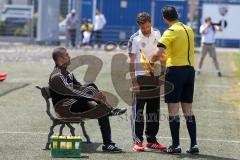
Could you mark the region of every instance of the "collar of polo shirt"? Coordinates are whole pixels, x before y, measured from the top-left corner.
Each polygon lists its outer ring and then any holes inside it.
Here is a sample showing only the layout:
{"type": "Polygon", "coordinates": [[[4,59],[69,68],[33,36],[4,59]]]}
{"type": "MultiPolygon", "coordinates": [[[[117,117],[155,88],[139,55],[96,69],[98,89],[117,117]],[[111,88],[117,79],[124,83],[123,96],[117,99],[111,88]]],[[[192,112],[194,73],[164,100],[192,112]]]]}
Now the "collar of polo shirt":
{"type": "MultiPolygon", "coordinates": [[[[139,32],[138,30],[139,33],[139,36],[144,37],[145,37],[141,31],[139,28],[139,32]]],[[[151,36],[152,35],[154,30],[153,31],[153,27],[151,27],[151,34],[148,36],[151,36]]]]}

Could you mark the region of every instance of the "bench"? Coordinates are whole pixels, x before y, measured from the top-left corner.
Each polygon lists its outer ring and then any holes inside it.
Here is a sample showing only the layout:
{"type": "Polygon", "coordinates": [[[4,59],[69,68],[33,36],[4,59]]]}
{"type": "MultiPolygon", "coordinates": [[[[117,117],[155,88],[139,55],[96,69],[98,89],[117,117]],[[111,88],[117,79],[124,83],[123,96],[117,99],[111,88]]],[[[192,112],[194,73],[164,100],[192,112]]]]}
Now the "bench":
{"type": "MultiPolygon", "coordinates": [[[[48,135],[48,139],[46,144],[44,150],[50,150],[50,138],[54,133],[54,129],[57,125],[61,125],[59,131],[59,135],[62,135],[63,130],[65,126],[66,125],[70,130],[71,135],[74,136],[75,136],[75,128],[70,124],[75,123],[80,123],[80,125],[82,129],[83,134],[86,139],[87,144],[88,143],[91,143],[90,139],[86,131],[85,126],[84,118],[82,118],[77,115],[75,115],[79,117],[75,117],[69,118],[70,117],[65,118],[61,118],[58,116],[54,116],[51,112],[50,107],[51,109],[51,105],[49,100],[51,99],[50,90],[49,92],[49,87],[42,87],[36,86],[37,89],[41,90],[41,93],[46,102],[46,112],[49,117],[52,121],[52,125],[50,126],[50,130],[48,135]]],[[[59,105],[63,103],[64,102],[60,102],[60,104],[55,104],[58,105],[59,105]]],[[[65,106],[64,108],[66,108],[65,106]]]]}

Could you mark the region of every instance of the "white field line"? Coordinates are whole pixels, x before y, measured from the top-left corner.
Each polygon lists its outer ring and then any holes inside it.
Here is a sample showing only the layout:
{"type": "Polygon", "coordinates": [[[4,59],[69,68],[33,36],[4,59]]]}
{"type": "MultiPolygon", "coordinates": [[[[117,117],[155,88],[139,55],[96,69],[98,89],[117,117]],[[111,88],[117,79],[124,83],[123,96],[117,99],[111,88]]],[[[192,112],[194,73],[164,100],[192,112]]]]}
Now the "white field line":
{"type": "Polygon", "coordinates": [[[227,85],[222,85],[214,84],[210,84],[203,87],[216,88],[225,88],[226,89],[231,87],[227,85]]]}
{"type": "MultiPolygon", "coordinates": [[[[228,143],[235,143],[240,144],[240,140],[230,140],[218,139],[202,138],[198,138],[199,141],[206,141],[213,142],[228,143]]],[[[37,132],[6,132],[2,131],[2,133],[0,130],[0,135],[5,134],[21,134],[36,135],[46,135],[49,133],[37,132]]],[[[161,139],[171,139],[171,137],[164,137],[163,138],[162,136],[157,138],[161,139]]],[[[179,138],[182,140],[189,140],[189,138],[179,138]]]]}
{"type": "Polygon", "coordinates": [[[0,130],[0,135],[3,134],[25,134],[36,135],[34,134],[39,135],[46,135],[49,133],[35,132],[9,132],[5,131],[7,132],[1,131],[0,130]]]}
{"type": "MultiPolygon", "coordinates": [[[[223,111],[219,110],[209,110],[195,109],[193,107],[193,112],[201,112],[216,113],[224,113],[225,114],[226,113],[231,114],[235,114],[240,113],[239,111],[231,111],[221,110],[223,111]]],[[[161,109],[166,110],[167,110],[169,109],[165,107],[161,107],[161,109]]]]}
{"type": "MultiPolygon", "coordinates": [[[[203,138],[198,138],[198,141],[206,141],[213,142],[228,143],[239,143],[240,145],[240,140],[231,140],[217,139],[203,138]]],[[[159,137],[157,138],[164,139],[173,139],[170,137],[159,137]]],[[[189,138],[179,138],[182,140],[189,140],[189,138]]]]}
{"type": "MultiPolygon", "coordinates": [[[[193,112],[202,112],[215,113],[234,114],[240,113],[240,111],[235,111],[219,110],[210,110],[198,109],[194,109],[194,106],[193,108],[193,112]]],[[[43,104],[26,104],[22,103],[16,104],[8,104],[5,102],[0,102],[0,107],[3,105],[12,106],[10,105],[15,106],[42,106],[44,110],[46,108],[45,103],[43,104]]],[[[169,108],[165,107],[160,107],[161,110],[166,110],[169,108]]]]}

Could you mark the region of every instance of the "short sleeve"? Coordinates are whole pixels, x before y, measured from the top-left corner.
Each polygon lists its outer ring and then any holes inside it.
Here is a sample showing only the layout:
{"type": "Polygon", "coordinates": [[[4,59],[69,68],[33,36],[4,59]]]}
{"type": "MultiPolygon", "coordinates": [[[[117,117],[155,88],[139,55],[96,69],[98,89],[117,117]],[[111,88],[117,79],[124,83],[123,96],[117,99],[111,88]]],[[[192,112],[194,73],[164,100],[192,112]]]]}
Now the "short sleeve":
{"type": "Polygon", "coordinates": [[[158,29],[157,34],[157,38],[160,39],[161,37],[161,33],[158,29]]]}
{"type": "Polygon", "coordinates": [[[133,39],[135,38],[130,38],[128,42],[128,53],[131,54],[129,53],[134,54],[138,53],[137,52],[137,45],[136,40],[133,39]]]}
{"type": "Polygon", "coordinates": [[[166,30],[161,38],[160,37],[159,43],[161,43],[165,46],[166,46],[167,49],[168,47],[172,41],[176,38],[176,34],[175,34],[174,30],[167,29],[169,30],[166,30]]]}
{"type": "Polygon", "coordinates": [[[207,28],[203,25],[201,25],[199,30],[200,34],[204,34],[204,30],[207,28]]]}

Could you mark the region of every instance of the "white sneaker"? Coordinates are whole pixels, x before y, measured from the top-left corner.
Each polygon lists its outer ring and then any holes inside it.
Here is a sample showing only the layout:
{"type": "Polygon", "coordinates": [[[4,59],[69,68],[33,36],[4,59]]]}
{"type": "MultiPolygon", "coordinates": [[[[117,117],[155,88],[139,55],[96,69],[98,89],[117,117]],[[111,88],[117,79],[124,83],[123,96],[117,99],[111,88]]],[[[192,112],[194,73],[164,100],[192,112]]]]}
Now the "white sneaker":
{"type": "Polygon", "coordinates": [[[198,76],[201,72],[200,69],[196,69],[196,73],[198,76]]]}

